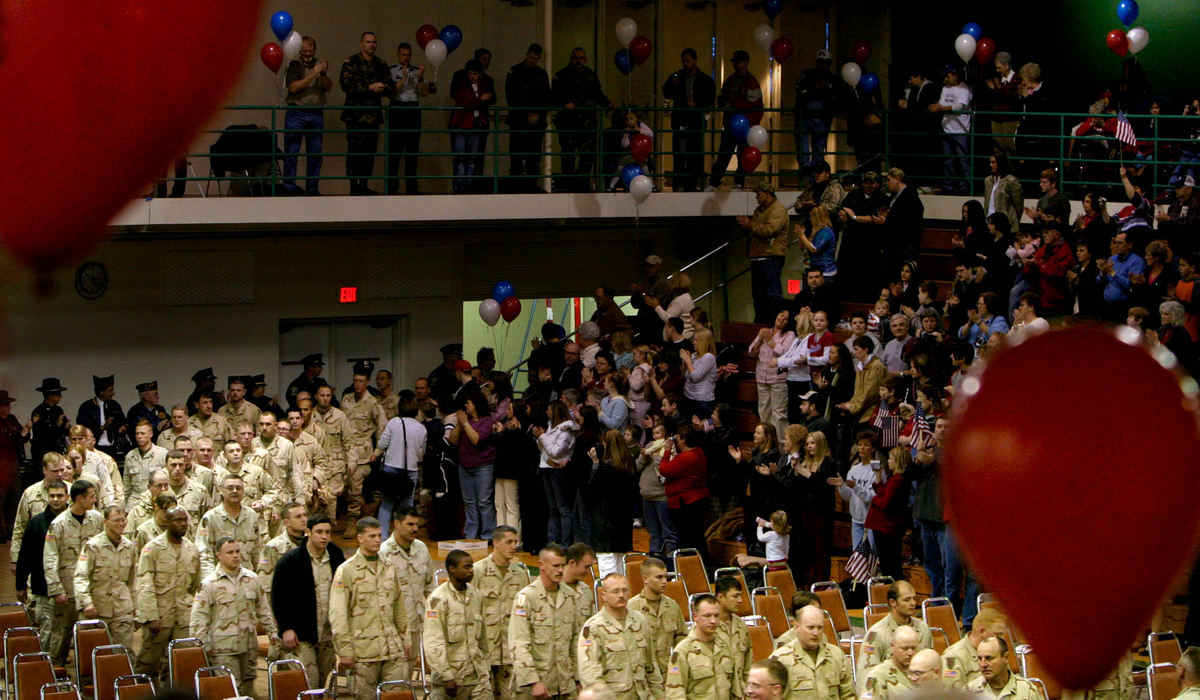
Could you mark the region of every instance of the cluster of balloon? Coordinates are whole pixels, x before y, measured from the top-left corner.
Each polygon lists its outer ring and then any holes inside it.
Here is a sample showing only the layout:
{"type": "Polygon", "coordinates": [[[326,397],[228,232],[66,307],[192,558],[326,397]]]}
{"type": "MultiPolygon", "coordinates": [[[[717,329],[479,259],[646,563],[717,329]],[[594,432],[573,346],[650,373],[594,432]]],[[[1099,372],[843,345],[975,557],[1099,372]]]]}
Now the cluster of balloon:
{"type": "Polygon", "coordinates": [[[250,54],[262,8],[260,0],[227,3],[187,2],[180,0],[134,4],[124,0],[61,0],[52,3],[32,2],[6,7],[0,63],[5,77],[19,82],[41,117],[22,126],[20,137],[0,140],[0,200],[7,203],[0,229],[0,240],[15,259],[36,273],[39,291],[49,291],[50,272],[89,253],[104,238],[106,222],[150,183],[177,154],[184,152],[193,137],[223,103],[250,54]],[[62,54],[46,37],[61,34],[64,17],[71,17],[72,37],[89,46],[104,46],[87,63],[101,75],[122,76],[122,80],[79,81],[78,63],[62,54]],[[62,163],[104,163],[105,178],[61,178],[62,163]],[[147,61],[147,37],[171,36],[171,48],[147,61]],[[204,90],[198,90],[177,77],[204,66],[204,90]],[[88,105],[88,119],[77,120],[78,105],[88,105]]]}
{"type": "Polygon", "coordinates": [[[301,35],[293,29],[294,25],[293,17],[287,11],[278,11],[272,15],[269,24],[279,43],[269,42],[261,47],[259,56],[262,63],[274,73],[278,73],[286,61],[290,61],[298,57],[302,41],[301,35]]]}
{"type": "Polygon", "coordinates": [[[731,136],[740,144],[744,144],[738,155],[740,169],[744,172],[753,172],[761,162],[762,156],[760,149],[768,143],[769,133],[766,128],[759,125],[751,125],[749,120],[745,115],[737,114],[730,119],[729,126],[731,136]]]}
{"type": "Polygon", "coordinates": [[[961,32],[955,41],[955,51],[962,61],[967,62],[975,58],[981,66],[988,63],[996,56],[997,48],[995,41],[988,37],[984,37],[981,25],[975,22],[967,22],[963,27],[961,32]]]}
{"type": "MultiPolygon", "coordinates": [[[[791,39],[784,37],[776,37],[773,29],[768,24],[758,25],[754,31],[754,38],[760,47],[767,51],[770,58],[779,63],[785,62],[793,55],[795,47],[791,39]]],[[[783,8],[783,0],[763,0],[762,9],[768,20],[774,20],[781,12],[783,8]]]]}
{"type": "Polygon", "coordinates": [[[619,41],[625,48],[619,49],[614,56],[614,62],[619,71],[624,75],[629,75],[635,66],[644,64],[652,54],[652,44],[649,38],[637,34],[638,28],[635,20],[626,16],[616,22],[615,32],[619,41]]]}
{"type": "Polygon", "coordinates": [[[982,373],[967,377],[958,393],[941,467],[947,514],[971,567],[987,590],[992,591],[1030,641],[1046,670],[1066,688],[1089,689],[1106,677],[1151,618],[1179,571],[1189,564],[1200,522],[1194,496],[1200,488],[1200,457],[1194,387],[1181,382],[1174,357],[1164,348],[1149,350],[1135,330],[1079,327],[1043,333],[993,355],[982,373]],[[1112,411],[1108,386],[1117,374],[1139,390],[1137,400],[1118,416],[1112,411]],[[1138,435],[1137,459],[1155,465],[1156,479],[1130,478],[1130,435],[1138,435]],[[1132,527],[1082,528],[1078,525],[1101,512],[1115,513],[1132,527]],[[1089,595],[1063,598],[1044,586],[1047,580],[1088,588],[1089,595]],[[1095,614],[1094,600],[1114,601],[1104,616],[1095,614]],[[1146,546],[1147,533],[1172,533],[1153,546],[1146,546]],[[996,526],[1000,521],[1011,536],[997,537],[996,526]]]}
{"type": "Polygon", "coordinates": [[[433,25],[425,24],[418,27],[416,34],[416,41],[424,52],[429,63],[433,65],[436,71],[445,60],[463,41],[463,32],[457,25],[449,24],[442,28],[440,32],[433,25]]]}
{"type": "Polygon", "coordinates": [[[480,304],[478,311],[481,319],[490,327],[494,327],[501,318],[509,324],[521,314],[521,301],[515,297],[515,289],[511,283],[506,280],[500,280],[494,284],[491,298],[483,300],[480,304]]]}
{"type": "Polygon", "coordinates": [[[1150,37],[1148,31],[1142,27],[1131,27],[1139,16],[1140,8],[1136,0],[1120,0],[1116,9],[1118,19],[1125,25],[1126,29],[1115,29],[1109,32],[1106,37],[1106,41],[1108,48],[1121,57],[1131,54],[1135,55],[1139,53],[1148,45],[1150,37]]]}
{"type": "Polygon", "coordinates": [[[871,46],[866,40],[856,40],[852,42],[851,49],[852,60],[843,64],[841,72],[843,80],[852,87],[857,87],[865,94],[870,94],[878,90],[880,82],[878,75],[872,72],[864,72],[862,67],[869,59],[871,55],[871,46]]]}

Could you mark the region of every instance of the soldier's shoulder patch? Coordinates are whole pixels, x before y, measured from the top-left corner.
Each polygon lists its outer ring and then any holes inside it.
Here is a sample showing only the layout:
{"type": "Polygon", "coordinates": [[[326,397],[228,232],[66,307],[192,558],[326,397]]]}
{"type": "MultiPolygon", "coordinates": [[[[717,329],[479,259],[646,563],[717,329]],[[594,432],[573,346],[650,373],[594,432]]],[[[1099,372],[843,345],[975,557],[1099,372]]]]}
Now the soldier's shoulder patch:
{"type": "Polygon", "coordinates": [[[947,656],[943,660],[947,667],[951,669],[955,667],[957,663],[957,659],[953,657],[947,656]]]}
{"type": "Polygon", "coordinates": [[[527,617],[527,611],[525,607],[515,607],[512,615],[523,617],[527,617]]]}
{"type": "Polygon", "coordinates": [[[48,531],[45,537],[45,541],[49,542],[55,540],[55,538],[52,532],[48,531]]]}
{"type": "Polygon", "coordinates": [[[590,639],[590,625],[584,625],[581,630],[580,634],[583,639],[590,639]]]}
{"type": "Polygon", "coordinates": [[[432,608],[427,609],[425,615],[426,619],[438,619],[439,614],[437,610],[432,608]]]}
{"type": "Polygon", "coordinates": [[[871,644],[873,643],[875,639],[877,634],[875,630],[869,630],[864,643],[871,644]]]}
{"type": "Polygon", "coordinates": [[[345,584],[341,578],[335,577],[332,583],[332,587],[337,588],[343,588],[345,584]]]}
{"type": "Polygon", "coordinates": [[[680,671],[679,666],[675,665],[673,665],[669,667],[668,673],[676,673],[676,674],[680,673],[680,671]]]}
{"type": "Polygon", "coordinates": [[[947,668],[943,670],[943,678],[953,679],[959,677],[959,672],[951,668],[947,668]]]}

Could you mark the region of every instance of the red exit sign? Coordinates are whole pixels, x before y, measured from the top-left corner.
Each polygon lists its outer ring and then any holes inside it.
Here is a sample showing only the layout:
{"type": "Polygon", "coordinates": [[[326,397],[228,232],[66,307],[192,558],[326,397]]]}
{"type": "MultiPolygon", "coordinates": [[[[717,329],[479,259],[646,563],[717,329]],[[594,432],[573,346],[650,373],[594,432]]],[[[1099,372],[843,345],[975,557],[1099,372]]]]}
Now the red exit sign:
{"type": "Polygon", "coordinates": [[[800,293],[801,289],[801,284],[800,280],[796,279],[787,279],[787,294],[796,294],[800,293]]]}
{"type": "Polygon", "coordinates": [[[357,303],[357,287],[341,287],[339,293],[339,303],[357,303]]]}

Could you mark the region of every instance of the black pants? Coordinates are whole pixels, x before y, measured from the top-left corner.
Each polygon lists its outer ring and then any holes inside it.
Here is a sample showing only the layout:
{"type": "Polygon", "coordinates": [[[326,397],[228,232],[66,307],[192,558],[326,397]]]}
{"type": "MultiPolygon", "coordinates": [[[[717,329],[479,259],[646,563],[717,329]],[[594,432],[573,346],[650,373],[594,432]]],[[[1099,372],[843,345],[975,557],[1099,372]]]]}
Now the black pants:
{"type": "MultiPolygon", "coordinates": [[[[593,174],[596,157],[596,143],[594,133],[560,133],[559,137],[562,175],[562,189],[573,192],[591,192],[591,184],[588,178],[593,174]]],[[[583,129],[586,125],[564,127],[564,128],[583,129]]]]}
{"type": "Polygon", "coordinates": [[[669,508],[669,516],[678,536],[679,548],[696,548],[706,563],[709,559],[705,535],[705,516],[709,507],[709,499],[701,499],[693,503],[669,508]]]}
{"type": "Polygon", "coordinates": [[[532,124],[518,124],[510,126],[510,165],[509,172],[513,179],[512,189],[516,192],[531,192],[539,189],[537,179],[541,172],[542,145],[545,127],[532,124]]]}
{"type": "Polygon", "coordinates": [[[419,192],[417,174],[421,121],[421,113],[417,105],[392,107],[388,113],[388,127],[386,144],[387,156],[387,193],[391,195],[398,194],[400,187],[399,169],[401,158],[404,162],[404,177],[405,191],[411,195],[419,192]]]}
{"type": "Polygon", "coordinates": [[[886,534],[879,531],[871,530],[874,546],[879,563],[879,576],[890,576],[897,580],[905,579],[902,563],[903,534],[892,535],[886,534]]]}
{"type": "Polygon", "coordinates": [[[704,161],[703,157],[704,135],[702,126],[687,125],[673,128],[673,190],[678,191],[692,191],[700,187],[704,171],[704,161]]]}
{"type": "MultiPolygon", "coordinates": [[[[720,187],[722,179],[727,172],[729,159],[737,154],[739,144],[734,138],[728,128],[722,131],[717,155],[714,162],[709,184],[715,187],[720,187]]],[[[746,173],[741,169],[740,159],[734,175],[735,182],[738,186],[742,186],[745,180],[746,173]]]]}
{"type": "Polygon", "coordinates": [[[347,144],[346,173],[351,184],[352,193],[357,193],[366,189],[368,180],[373,171],[374,161],[378,146],[379,132],[377,124],[366,124],[359,122],[347,122],[347,144]]]}

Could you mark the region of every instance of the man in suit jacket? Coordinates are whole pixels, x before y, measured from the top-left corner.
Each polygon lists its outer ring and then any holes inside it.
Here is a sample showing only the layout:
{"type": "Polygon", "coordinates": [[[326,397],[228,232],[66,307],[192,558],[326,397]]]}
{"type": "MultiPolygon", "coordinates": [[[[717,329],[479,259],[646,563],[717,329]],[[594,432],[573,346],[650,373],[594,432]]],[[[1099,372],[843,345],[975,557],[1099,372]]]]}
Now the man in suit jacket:
{"type": "MultiPolygon", "coordinates": [[[[926,78],[923,69],[914,67],[908,71],[908,81],[902,98],[897,102],[903,113],[905,128],[913,134],[904,138],[905,144],[903,152],[912,154],[925,153],[936,153],[939,149],[936,137],[939,127],[939,121],[936,115],[930,113],[929,106],[938,102],[940,94],[940,86],[926,78]]],[[[909,160],[905,165],[909,173],[923,175],[936,174],[938,160],[916,157],[909,160]]]]}
{"type": "Polygon", "coordinates": [[[76,423],[88,427],[97,440],[96,448],[114,458],[118,457],[116,445],[119,436],[127,433],[128,426],[125,415],[119,403],[113,400],[115,389],[115,377],[111,375],[105,377],[93,376],[94,390],[94,397],[82,403],[78,409],[76,423]]]}
{"type": "Polygon", "coordinates": [[[884,219],[884,242],[885,272],[891,279],[897,275],[903,262],[916,260],[919,252],[923,230],[923,220],[924,208],[916,189],[905,184],[905,171],[894,167],[887,172],[887,186],[890,196],[884,219]]]}

